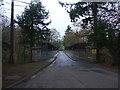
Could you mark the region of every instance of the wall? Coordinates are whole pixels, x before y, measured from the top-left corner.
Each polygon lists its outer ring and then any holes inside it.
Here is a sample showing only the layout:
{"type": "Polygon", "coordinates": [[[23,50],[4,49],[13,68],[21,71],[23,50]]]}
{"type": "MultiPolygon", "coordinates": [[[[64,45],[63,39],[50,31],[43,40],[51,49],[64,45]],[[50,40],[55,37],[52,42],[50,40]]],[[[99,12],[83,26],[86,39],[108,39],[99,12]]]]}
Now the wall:
{"type": "Polygon", "coordinates": [[[33,54],[32,59],[34,61],[50,61],[51,58],[56,54],[57,54],[57,50],[44,50],[40,48],[36,49],[33,49],[32,52],[32,56],[33,54]]]}
{"type": "Polygon", "coordinates": [[[92,62],[96,61],[96,54],[92,54],[92,48],[90,46],[89,48],[81,49],[67,50],[65,50],[66,54],[67,54],[72,58],[79,60],[82,60],[80,59],[92,62]]]}

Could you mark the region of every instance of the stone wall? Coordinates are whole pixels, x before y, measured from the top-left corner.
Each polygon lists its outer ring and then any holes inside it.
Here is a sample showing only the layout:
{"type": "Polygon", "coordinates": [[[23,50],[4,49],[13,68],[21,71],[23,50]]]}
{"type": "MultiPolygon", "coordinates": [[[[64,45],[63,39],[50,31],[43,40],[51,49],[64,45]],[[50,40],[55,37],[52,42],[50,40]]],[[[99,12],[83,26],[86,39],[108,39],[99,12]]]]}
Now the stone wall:
{"type": "Polygon", "coordinates": [[[92,48],[87,48],[83,49],[79,49],[69,50],[65,50],[66,54],[67,53],[72,57],[77,59],[78,61],[80,59],[92,62],[96,61],[96,54],[93,54],[92,52],[92,48]]]}
{"type": "Polygon", "coordinates": [[[55,54],[57,54],[57,50],[45,50],[38,48],[40,49],[33,49],[32,52],[32,60],[35,61],[50,61],[51,58],[54,57],[55,54]]]}

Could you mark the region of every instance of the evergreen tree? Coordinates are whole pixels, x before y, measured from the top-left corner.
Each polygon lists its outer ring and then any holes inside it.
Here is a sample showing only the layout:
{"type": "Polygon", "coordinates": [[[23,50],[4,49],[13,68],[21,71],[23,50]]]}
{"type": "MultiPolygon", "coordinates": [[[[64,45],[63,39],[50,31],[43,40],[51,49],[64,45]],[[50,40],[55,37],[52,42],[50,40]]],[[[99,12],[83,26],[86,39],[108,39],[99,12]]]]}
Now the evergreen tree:
{"type": "Polygon", "coordinates": [[[73,32],[73,31],[70,26],[71,25],[68,25],[66,30],[65,33],[66,34],[73,32]]]}
{"type": "Polygon", "coordinates": [[[31,52],[31,60],[32,58],[32,48],[36,43],[37,42],[41,40],[42,39],[47,40],[48,37],[45,37],[49,34],[49,30],[47,29],[46,28],[48,24],[49,26],[50,22],[46,23],[45,24],[45,19],[46,21],[49,17],[49,12],[47,12],[45,8],[42,4],[41,2],[40,2],[36,4],[31,2],[29,5],[29,7],[26,7],[24,11],[20,17],[18,14],[17,18],[16,23],[18,23],[18,25],[22,28],[21,33],[23,38],[24,44],[28,44],[30,46],[31,52]]]}

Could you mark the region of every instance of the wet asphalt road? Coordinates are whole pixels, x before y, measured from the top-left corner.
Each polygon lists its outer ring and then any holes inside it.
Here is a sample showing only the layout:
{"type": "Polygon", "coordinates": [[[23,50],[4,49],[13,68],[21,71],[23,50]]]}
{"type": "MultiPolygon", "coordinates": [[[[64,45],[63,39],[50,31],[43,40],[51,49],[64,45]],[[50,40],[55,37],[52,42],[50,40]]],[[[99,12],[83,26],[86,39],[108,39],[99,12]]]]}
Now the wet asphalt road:
{"type": "Polygon", "coordinates": [[[59,53],[55,62],[43,70],[44,71],[39,72],[31,77],[27,80],[23,82],[16,86],[14,87],[17,88],[118,88],[118,73],[115,73],[111,71],[106,70],[102,68],[98,67],[97,66],[93,64],[89,64],[81,62],[77,62],[70,59],[65,53],[61,51],[59,53]]]}

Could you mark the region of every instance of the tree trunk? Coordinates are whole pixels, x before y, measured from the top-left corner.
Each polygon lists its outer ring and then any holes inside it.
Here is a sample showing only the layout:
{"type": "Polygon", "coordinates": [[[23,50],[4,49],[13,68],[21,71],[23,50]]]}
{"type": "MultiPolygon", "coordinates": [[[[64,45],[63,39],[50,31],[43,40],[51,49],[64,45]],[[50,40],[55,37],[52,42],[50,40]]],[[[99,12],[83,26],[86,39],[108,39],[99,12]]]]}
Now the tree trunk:
{"type": "Polygon", "coordinates": [[[93,25],[94,37],[94,45],[96,45],[97,35],[97,3],[95,2],[93,2],[93,17],[94,21],[93,19],[94,23],[93,25]]]}
{"type": "Polygon", "coordinates": [[[25,61],[25,50],[26,52],[25,44],[24,46],[24,63],[25,61]]]}
{"type": "Polygon", "coordinates": [[[94,19],[93,17],[94,24],[93,25],[94,37],[93,36],[94,42],[94,46],[98,47],[97,48],[96,60],[99,62],[99,48],[96,42],[97,40],[97,9],[98,5],[97,7],[97,2],[93,2],[93,9],[92,7],[93,13],[93,15],[94,19]]]}
{"type": "Polygon", "coordinates": [[[31,29],[31,43],[30,48],[31,56],[30,54],[31,58],[30,57],[31,60],[30,61],[32,62],[32,53],[33,41],[33,22],[32,20],[31,29]]]}
{"type": "Polygon", "coordinates": [[[11,44],[10,53],[10,59],[8,63],[10,64],[14,64],[14,2],[12,0],[11,7],[11,29],[10,34],[11,32],[10,36],[11,34],[10,40],[11,44]]]}
{"type": "Polygon", "coordinates": [[[30,50],[31,54],[30,52],[31,56],[30,54],[31,59],[30,57],[31,60],[29,61],[32,62],[32,46],[31,46],[30,50]]]}
{"type": "MultiPolygon", "coordinates": [[[[120,32],[119,30],[118,41],[118,51],[117,55],[118,59],[117,58],[118,62],[117,60],[119,66],[120,66],[120,61],[119,63],[120,57],[119,58],[120,52],[120,32]]],[[[119,69],[120,69],[120,68],[119,68],[119,69]]]]}

